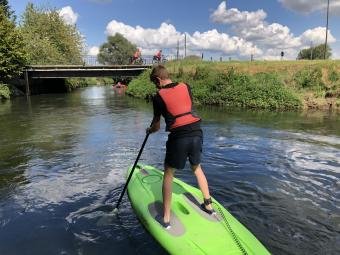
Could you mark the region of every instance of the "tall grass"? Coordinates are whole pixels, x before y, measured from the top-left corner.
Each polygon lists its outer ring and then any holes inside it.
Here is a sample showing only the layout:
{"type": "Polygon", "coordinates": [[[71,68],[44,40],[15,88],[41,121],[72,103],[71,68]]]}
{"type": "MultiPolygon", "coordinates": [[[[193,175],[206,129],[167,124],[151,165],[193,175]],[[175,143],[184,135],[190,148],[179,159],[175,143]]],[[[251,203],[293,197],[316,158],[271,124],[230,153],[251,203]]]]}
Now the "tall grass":
{"type": "MultiPolygon", "coordinates": [[[[282,84],[275,74],[267,74],[263,73],[252,75],[236,72],[234,68],[229,68],[224,72],[215,70],[204,65],[202,66],[198,65],[195,70],[185,71],[185,66],[178,68],[177,72],[172,72],[170,77],[174,81],[182,81],[190,84],[195,103],[201,104],[214,105],[235,106],[245,108],[272,109],[296,109],[303,106],[297,96],[282,84]]],[[[130,95],[141,98],[150,98],[156,91],[155,86],[150,83],[149,78],[150,71],[146,71],[136,79],[131,82],[127,91],[130,95]]]]}

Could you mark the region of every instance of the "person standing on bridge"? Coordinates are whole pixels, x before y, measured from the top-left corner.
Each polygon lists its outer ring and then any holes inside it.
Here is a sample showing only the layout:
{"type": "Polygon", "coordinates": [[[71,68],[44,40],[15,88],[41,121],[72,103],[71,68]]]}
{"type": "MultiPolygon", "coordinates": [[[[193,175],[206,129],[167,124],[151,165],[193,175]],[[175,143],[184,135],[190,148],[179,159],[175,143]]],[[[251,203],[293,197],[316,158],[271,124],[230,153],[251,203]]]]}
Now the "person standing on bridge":
{"type": "Polygon", "coordinates": [[[201,156],[203,139],[203,133],[200,126],[201,119],[192,113],[192,95],[189,85],[185,83],[176,83],[171,81],[167,69],[161,65],[154,67],[150,75],[150,79],[156,86],[158,91],[153,100],[154,115],[151,126],[145,131],[150,134],[156,132],[160,129],[160,119],[161,115],[164,117],[166,125],[166,131],[169,131],[168,140],[166,143],[166,153],[164,163],[164,176],[162,189],[163,199],[163,207],[164,213],[163,218],[158,220],[163,227],[167,229],[171,227],[170,222],[170,214],[172,191],[172,185],[174,174],[174,169],[183,169],[188,158],[204,198],[204,202],[201,206],[201,209],[208,214],[216,214],[211,205],[212,203],[208,187],[208,183],[200,164],[201,160],[201,156]]]}

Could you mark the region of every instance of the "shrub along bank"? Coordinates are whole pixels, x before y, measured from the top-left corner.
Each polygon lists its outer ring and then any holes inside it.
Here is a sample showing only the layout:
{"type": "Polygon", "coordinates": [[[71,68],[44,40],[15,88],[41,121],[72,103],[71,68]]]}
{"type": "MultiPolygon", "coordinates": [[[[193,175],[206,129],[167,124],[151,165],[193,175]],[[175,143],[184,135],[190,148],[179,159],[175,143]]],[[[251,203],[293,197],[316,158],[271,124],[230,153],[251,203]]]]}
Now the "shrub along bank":
{"type": "Polygon", "coordinates": [[[91,86],[101,86],[110,85],[113,83],[113,79],[111,78],[104,77],[102,78],[70,78],[66,79],[65,84],[68,91],[71,91],[75,89],[80,88],[91,86]]]}
{"type": "MultiPolygon", "coordinates": [[[[250,75],[245,73],[237,73],[233,67],[224,72],[219,71],[209,68],[203,68],[198,66],[194,73],[185,72],[181,69],[177,72],[171,74],[171,79],[175,81],[185,81],[191,85],[192,93],[196,104],[218,105],[248,108],[271,109],[296,109],[302,107],[301,100],[282,84],[276,75],[262,73],[254,75],[250,75]]],[[[156,91],[155,86],[149,81],[150,69],[131,82],[128,87],[127,93],[133,96],[146,99],[151,98],[156,91]]]]}
{"type": "MultiPolygon", "coordinates": [[[[340,66],[339,62],[330,61],[320,62],[315,61],[311,62],[306,61],[262,62],[220,62],[222,63],[198,61],[191,61],[171,62],[166,65],[173,81],[184,81],[190,84],[195,103],[211,105],[219,105],[235,107],[280,110],[293,110],[305,108],[326,109],[335,108],[340,109],[340,66]]],[[[151,97],[156,91],[153,84],[149,80],[150,69],[130,83],[127,93],[135,97],[147,99],[151,97]]]]}
{"type": "Polygon", "coordinates": [[[0,82],[0,100],[3,99],[9,99],[10,97],[10,90],[8,86],[4,84],[1,84],[0,82]]]}

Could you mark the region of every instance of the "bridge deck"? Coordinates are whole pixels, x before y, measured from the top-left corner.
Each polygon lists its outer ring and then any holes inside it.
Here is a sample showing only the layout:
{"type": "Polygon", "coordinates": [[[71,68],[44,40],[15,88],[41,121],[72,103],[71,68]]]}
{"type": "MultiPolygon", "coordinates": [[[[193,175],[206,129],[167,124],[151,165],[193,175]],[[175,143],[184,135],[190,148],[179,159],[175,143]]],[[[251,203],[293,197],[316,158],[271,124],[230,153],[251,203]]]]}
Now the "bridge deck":
{"type": "Polygon", "coordinates": [[[153,66],[151,65],[98,65],[94,66],[80,65],[32,65],[27,67],[28,70],[43,69],[100,69],[104,68],[117,69],[127,69],[136,67],[139,68],[149,68],[153,66]]]}
{"type": "Polygon", "coordinates": [[[30,90],[29,79],[59,78],[86,77],[133,77],[137,76],[143,72],[143,71],[152,67],[152,65],[106,65],[94,66],[72,65],[50,65],[42,66],[36,65],[27,67],[24,71],[24,75],[26,86],[26,94],[30,96],[30,90]]]}
{"type": "Polygon", "coordinates": [[[127,77],[134,77],[139,75],[143,71],[152,67],[152,65],[113,65],[93,66],[71,65],[53,65],[49,66],[31,66],[26,68],[27,76],[30,78],[58,78],[81,77],[116,77],[120,76],[127,77]]]}

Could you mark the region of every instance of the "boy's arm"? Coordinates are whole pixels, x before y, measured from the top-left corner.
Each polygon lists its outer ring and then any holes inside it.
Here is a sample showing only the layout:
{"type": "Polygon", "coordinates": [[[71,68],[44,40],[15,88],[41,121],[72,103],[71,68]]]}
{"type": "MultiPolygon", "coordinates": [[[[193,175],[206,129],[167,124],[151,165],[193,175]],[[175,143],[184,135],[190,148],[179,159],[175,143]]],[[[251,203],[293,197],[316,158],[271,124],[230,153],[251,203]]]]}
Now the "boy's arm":
{"type": "Polygon", "coordinates": [[[162,101],[158,93],[153,98],[153,107],[154,111],[153,118],[152,122],[149,128],[147,128],[146,132],[149,134],[156,132],[160,129],[160,122],[162,111],[162,101]]]}
{"type": "Polygon", "coordinates": [[[149,134],[156,132],[160,129],[160,116],[154,116],[150,127],[148,128],[147,128],[146,132],[149,134]]]}

